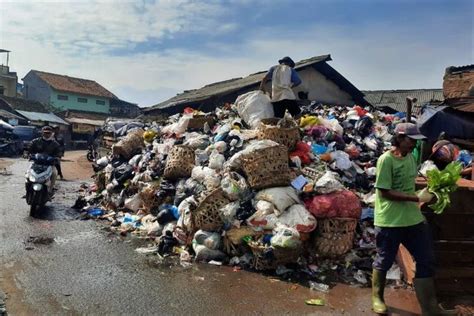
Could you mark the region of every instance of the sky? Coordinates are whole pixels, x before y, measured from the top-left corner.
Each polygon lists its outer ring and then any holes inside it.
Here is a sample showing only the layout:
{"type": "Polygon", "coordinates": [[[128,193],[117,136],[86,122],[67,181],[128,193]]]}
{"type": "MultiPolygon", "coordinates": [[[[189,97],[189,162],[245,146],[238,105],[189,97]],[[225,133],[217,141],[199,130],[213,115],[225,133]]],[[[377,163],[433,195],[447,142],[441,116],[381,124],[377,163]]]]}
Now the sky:
{"type": "MultiPolygon", "coordinates": [[[[198,88],[214,82],[244,76],[267,69],[284,56],[290,56],[296,61],[318,55],[330,54],[333,60],[328,63],[361,90],[441,88],[445,67],[474,64],[474,0],[345,0],[249,0],[195,1],[188,0],[124,1],[88,1],[84,0],[66,1],[12,1],[0,0],[0,48],[11,50],[9,66],[21,79],[32,69],[95,80],[122,99],[144,106],[157,104],[185,90],[198,88]]],[[[0,55],[0,62],[5,63],[5,57],[0,55]]]]}

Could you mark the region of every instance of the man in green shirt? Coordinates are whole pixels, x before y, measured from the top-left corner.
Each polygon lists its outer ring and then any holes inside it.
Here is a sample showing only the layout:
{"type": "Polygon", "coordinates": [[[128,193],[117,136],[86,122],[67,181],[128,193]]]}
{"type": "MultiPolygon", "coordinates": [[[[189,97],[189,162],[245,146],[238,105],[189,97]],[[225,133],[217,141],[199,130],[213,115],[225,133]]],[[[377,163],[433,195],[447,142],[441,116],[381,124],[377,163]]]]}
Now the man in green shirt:
{"type": "Polygon", "coordinates": [[[413,156],[412,152],[416,145],[417,140],[425,138],[413,123],[401,123],[396,126],[392,149],[381,155],[377,162],[376,183],[375,218],[377,255],[373,265],[372,288],[372,303],[374,312],[382,314],[387,313],[387,309],[383,296],[387,272],[394,262],[400,244],[404,245],[416,260],[416,273],[414,283],[417,297],[421,306],[423,315],[454,315],[454,313],[445,311],[438,307],[433,280],[435,262],[432,239],[430,230],[419,208],[418,203],[431,201],[433,196],[425,190],[421,191],[417,196],[415,192],[415,180],[417,173],[417,165],[413,156]]]}

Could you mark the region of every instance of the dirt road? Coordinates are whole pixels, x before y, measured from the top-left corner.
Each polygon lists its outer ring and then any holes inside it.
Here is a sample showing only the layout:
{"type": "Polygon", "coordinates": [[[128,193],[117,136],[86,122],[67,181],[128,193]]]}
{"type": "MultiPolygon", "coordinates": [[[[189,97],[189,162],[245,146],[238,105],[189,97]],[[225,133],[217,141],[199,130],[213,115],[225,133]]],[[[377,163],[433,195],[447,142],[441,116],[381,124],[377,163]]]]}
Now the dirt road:
{"type": "MultiPolygon", "coordinates": [[[[307,314],[328,315],[370,315],[370,289],[338,284],[327,294],[310,290],[307,284],[300,284],[284,281],[258,273],[235,271],[231,268],[197,264],[185,268],[178,265],[160,263],[156,256],[146,256],[135,253],[135,249],[145,243],[140,240],[120,237],[109,233],[99,222],[76,220],[77,213],[69,207],[74,203],[79,182],[71,180],[76,178],[84,180],[91,176],[87,164],[82,160],[83,154],[79,153],[68,153],[63,171],[70,181],[60,181],[55,198],[40,219],[28,218],[28,208],[24,200],[23,175],[28,163],[24,160],[8,160],[10,175],[0,175],[0,219],[0,289],[7,295],[6,306],[10,315],[66,315],[98,314],[117,315],[128,314],[151,315],[181,315],[185,314],[206,315],[238,314],[243,315],[303,315],[307,314]],[[325,298],[326,306],[319,307],[305,305],[305,300],[310,298],[325,298]]],[[[419,310],[412,291],[387,289],[387,301],[395,315],[410,315],[419,310]]]]}

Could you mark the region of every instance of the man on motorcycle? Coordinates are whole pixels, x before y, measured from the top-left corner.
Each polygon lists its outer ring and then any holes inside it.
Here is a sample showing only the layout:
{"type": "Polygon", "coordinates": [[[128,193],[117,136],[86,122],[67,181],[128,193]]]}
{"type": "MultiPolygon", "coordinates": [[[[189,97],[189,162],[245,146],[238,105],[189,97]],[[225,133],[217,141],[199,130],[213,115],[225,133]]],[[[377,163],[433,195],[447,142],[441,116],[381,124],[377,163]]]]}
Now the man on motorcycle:
{"type": "MultiPolygon", "coordinates": [[[[28,152],[32,155],[39,153],[39,154],[43,154],[60,159],[61,151],[61,147],[56,141],[54,137],[53,129],[49,126],[42,127],[42,137],[37,138],[33,140],[31,144],[28,152]]],[[[51,181],[53,189],[57,174],[53,167],[53,175],[51,181]]]]}

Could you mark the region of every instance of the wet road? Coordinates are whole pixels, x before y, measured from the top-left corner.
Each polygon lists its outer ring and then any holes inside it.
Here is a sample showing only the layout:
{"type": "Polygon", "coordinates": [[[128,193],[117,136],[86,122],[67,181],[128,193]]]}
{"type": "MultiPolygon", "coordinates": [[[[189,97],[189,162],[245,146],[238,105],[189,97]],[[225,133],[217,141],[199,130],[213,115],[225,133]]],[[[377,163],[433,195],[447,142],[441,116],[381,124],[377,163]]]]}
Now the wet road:
{"type": "MultiPolygon", "coordinates": [[[[138,254],[133,250],[139,245],[134,241],[121,239],[105,230],[98,222],[76,220],[77,213],[69,208],[74,202],[79,182],[59,182],[59,189],[54,200],[48,207],[45,216],[41,219],[28,218],[28,208],[24,199],[23,174],[27,167],[27,161],[19,160],[9,167],[11,174],[0,174],[0,291],[7,294],[6,306],[10,315],[55,315],[98,314],[181,315],[186,314],[209,315],[235,314],[244,315],[299,315],[306,314],[329,315],[370,315],[370,290],[338,285],[327,294],[312,291],[305,287],[255,273],[242,271],[234,272],[231,268],[206,265],[195,265],[186,269],[176,265],[171,266],[158,263],[156,257],[148,257],[138,254]],[[304,300],[317,297],[326,299],[326,307],[306,306],[304,300]]],[[[407,310],[418,310],[411,291],[389,290],[387,299],[396,314],[411,315],[407,310]]]]}

